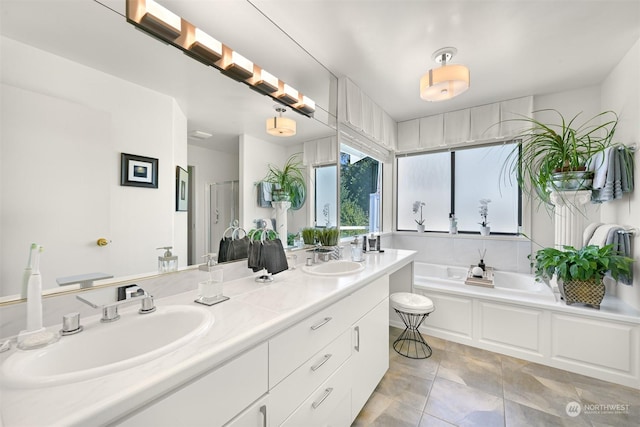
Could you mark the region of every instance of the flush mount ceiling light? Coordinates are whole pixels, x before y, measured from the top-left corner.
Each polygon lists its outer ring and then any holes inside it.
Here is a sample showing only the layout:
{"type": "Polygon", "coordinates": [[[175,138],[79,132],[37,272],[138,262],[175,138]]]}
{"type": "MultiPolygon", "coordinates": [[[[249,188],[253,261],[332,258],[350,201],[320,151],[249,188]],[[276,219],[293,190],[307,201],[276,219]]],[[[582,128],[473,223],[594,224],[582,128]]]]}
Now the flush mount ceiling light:
{"type": "Polygon", "coordinates": [[[292,119],[281,116],[286,110],[284,107],[277,105],[274,107],[278,115],[273,117],[266,120],[266,131],[271,135],[283,137],[287,137],[292,136],[296,134],[296,122],[292,119]]]}
{"type": "Polygon", "coordinates": [[[447,100],[459,95],[467,90],[470,84],[470,73],[468,67],[461,65],[449,65],[448,63],[457,52],[457,48],[448,47],[440,49],[433,54],[433,58],[435,62],[442,64],[439,68],[430,69],[420,80],[420,97],[424,100],[433,102],[447,100]]]}

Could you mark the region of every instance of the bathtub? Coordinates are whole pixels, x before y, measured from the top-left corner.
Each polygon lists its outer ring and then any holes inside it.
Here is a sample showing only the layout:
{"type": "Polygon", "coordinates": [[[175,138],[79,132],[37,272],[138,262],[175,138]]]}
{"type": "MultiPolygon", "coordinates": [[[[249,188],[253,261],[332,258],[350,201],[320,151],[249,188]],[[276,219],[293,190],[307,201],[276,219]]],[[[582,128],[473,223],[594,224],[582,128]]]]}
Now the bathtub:
{"type": "Polygon", "coordinates": [[[533,275],[499,271],[494,271],[494,288],[488,288],[464,284],[469,268],[414,262],[414,287],[420,289],[430,289],[446,291],[451,291],[455,293],[468,293],[475,296],[505,300],[510,300],[514,302],[545,302],[553,304],[557,302],[556,294],[544,283],[536,282],[533,275]]]}
{"type": "MultiPolygon", "coordinates": [[[[494,289],[464,284],[469,268],[413,262],[413,292],[431,298],[435,309],[421,325],[420,330],[427,335],[476,347],[640,389],[640,311],[626,305],[614,295],[606,295],[600,310],[565,305],[546,284],[536,282],[533,275],[494,271],[494,289]]],[[[403,327],[395,311],[390,310],[390,324],[403,327]]]]}

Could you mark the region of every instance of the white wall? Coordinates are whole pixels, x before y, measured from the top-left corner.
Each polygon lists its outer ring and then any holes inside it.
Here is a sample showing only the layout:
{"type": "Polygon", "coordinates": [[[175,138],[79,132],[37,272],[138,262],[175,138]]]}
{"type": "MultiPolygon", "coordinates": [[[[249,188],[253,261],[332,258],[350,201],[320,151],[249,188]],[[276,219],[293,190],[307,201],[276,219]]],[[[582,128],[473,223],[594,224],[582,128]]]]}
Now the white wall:
{"type": "MultiPolygon", "coordinates": [[[[603,82],[601,88],[601,111],[614,110],[619,116],[619,121],[616,133],[615,142],[640,145],[640,38],[631,49],[622,59],[603,82]]],[[[600,218],[602,222],[613,223],[640,228],[640,205],[638,171],[640,157],[637,150],[635,156],[635,189],[632,193],[624,195],[622,199],[616,200],[603,204],[600,218]]],[[[640,233],[635,233],[632,245],[634,252],[634,283],[632,287],[621,285],[616,286],[617,295],[636,309],[640,309],[640,233]]]]}
{"type": "MultiPolygon", "coordinates": [[[[50,164],[56,166],[60,174],[52,172],[40,177],[38,168],[29,168],[29,159],[2,157],[4,175],[6,165],[22,167],[9,180],[3,176],[1,193],[3,198],[6,186],[22,184],[37,190],[42,182],[51,185],[51,181],[76,170],[71,179],[56,183],[58,187],[73,191],[76,185],[90,185],[95,174],[104,177],[103,183],[89,189],[93,198],[107,202],[106,223],[98,224],[100,218],[85,211],[92,199],[68,196],[63,190],[38,196],[34,191],[23,192],[23,200],[42,197],[57,200],[57,205],[42,206],[39,222],[23,216],[12,223],[2,223],[1,284],[3,295],[19,292],[21,273],[27,260],[27,250],[32,240],[41,244],[41,235],[53,228],[60,239],[50,240],[41,263],[45,287],[57,287],[54,278],[99,271],[119,276],[157,271],[158,246],[176,246],[181,266],[186,262],[186,212],[175,212],[175,169],[177,164],[187,165],[186,118],[173,99],[82,65],[3,37],[1,41],[2,59],[2,84],[46,102],[46,109],[40,117],[47,117],[46,130],[57,129],[55,139],[64,140],[73,133],[76,143],[101,144],[100,150],[83,151],[83,146],[61,148],[50,146],[54,138],[40,138],[41,147],[34,150],[47,150],[50,164]],[[119,186],[121,152],[159,158],[158,189],[119,186]],[[46,228],[28,237],[23,234],[18,242],[6,239],[6,230],[16,226],[24,227],[27,221],[46,228]],[[74,217],[76,223],[64,226],[45,213],[48,208],[61,217],[74,217]],[[110,245],[99,249],[94,243],[100,236],[112,240],[110,245]],[[70,235],[75,233],[74,247],[65,247],[70,235]],[[88,224],[94,227],[80,236],[75,230],[86,230],[88,224]],[[75,128],[83,128],[84,132],[78,133],[75,128]]],[[[25,114],[10,121],[3,119],[3,144],[20,144],[31,139],[31,134],[22,129],[37,129],[45,124],[33,122],[33,118],[25,114]],[[11,141],[4,139],[12,128],[20,130],[11,141]]],[[[23,206],[22,200],[11,200],[18,206],[23,206]]],[[[6,103],[2,113],[12,108],[6,103]]]]}
{"type": "Polygon", "coordinates": [[[206,222],[208,218],[207,210],[208,206],[206,193],[208,189],[208,184],[216,182],[221,182],[239,180],[239,165],[238,154],[218,151],[193,145],[188,145],[188,165],[194,166],[195,176],[191,177],[194,188],[195,199],[194,202],[194,213],[197,233],[194,233],[195,245],[194,261],[199,263],[201,259],[200,257],[208,252],[206,248],[207,240],[206,234],[208,229],[206,222]]]}

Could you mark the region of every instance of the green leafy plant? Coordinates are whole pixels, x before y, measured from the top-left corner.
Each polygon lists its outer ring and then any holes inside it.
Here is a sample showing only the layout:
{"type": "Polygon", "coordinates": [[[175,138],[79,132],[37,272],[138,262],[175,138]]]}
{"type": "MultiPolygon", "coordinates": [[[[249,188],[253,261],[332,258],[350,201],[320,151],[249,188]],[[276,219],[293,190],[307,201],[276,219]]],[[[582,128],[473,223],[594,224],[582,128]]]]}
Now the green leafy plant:
{"type": "Polygon", "coordinates": [[[613,249],[613,245],[608,245],[601,247],[594,245],[589,245],[577,250],[571,246],[564,246],[562,250],[551,248],[543,248],[530,257],[536,278],[547,282],[555,274],[558,279],[566,282],[574,280],[601,282],[604,275],[609,272],[616,281],[622,275],[630,274],[633,259],[617,254],[613,249]]]}
{"type": "Polygon", "coordinates": [[[527,194],[536,194],[545,204],[550,202],[550,193],[554,188],[554,174],[561,172],[585,171],[587,160],[595,154],[611,146],[618,120],[617,115],[612,111],[606,111],[596,115],[580,125],[575,125],[580,113],[568,120],[557,110],[549,109],[534,111],[534,113],[553,112],[558,116],[558,123],[552,124],[547,124],[530,117],[523,116],[519,118],[507,120],[524,122],[529,126],[514,138],[520,141],[508,156],[503,166],[503,174],[508,174],[517,177],[517,182],[522,191],[527,194]]]}
{"type": "Polygon", "coordinates": [[[303,171],[304,167],[302,161],[299,157],[300,153],[296,153],[288,158],[285,164],[282,168],[269,164],[269,171],[264,181],[270,183],[274,186],[272,193],[275,199],[286,200],[290,201],[292,210],[300,209],[303,205],[306,199],[306,182],[303,171]]]}
{"type": "Polygon", "coordinates": [[[332,227],[331,228],[317,229],[316,232],[317,237],[322,246],[337,246],[338,240],[340,233],[338,228],[332,227]]]}

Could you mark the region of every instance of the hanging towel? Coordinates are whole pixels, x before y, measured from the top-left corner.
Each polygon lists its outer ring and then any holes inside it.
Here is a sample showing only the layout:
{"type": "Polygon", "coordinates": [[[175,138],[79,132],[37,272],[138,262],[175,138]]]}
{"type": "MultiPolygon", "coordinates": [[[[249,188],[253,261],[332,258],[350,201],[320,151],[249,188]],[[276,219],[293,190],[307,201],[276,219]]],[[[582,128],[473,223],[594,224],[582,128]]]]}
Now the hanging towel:
{"type": "Polygon", "coordinates": [[[229,245],[232,239],[229,237],[223,237],[220,241],[218,255],[218,261],[219,263],[228,261],[228,251],[229,245]]]}
{"type": "Polygon", "coordinates": [[[263,267],[270,273],[274,275],[279,273],[288,269],[288,264],[282,243],[280,239],[276,239],[274,240],[270,240],[264,241],[261,254],[262,262],[263,267]]]}
{"type": "Polygon", "coordinates": [[[604,187],[606,179],[609,161],[609,156],[611,152],[611,147],[597,153],[588,160],[587,165],[587,169],[594,172],[594,176],[592,185],[593,189],[600,189],[604,187]]]}
{"type": "Polygon", "coordinates": [[[601,247],[605,246],[610,235],[610,231],[614,228],[619,227],[618,225],[614,224],[603,224],[597,227],[588,243],[590,245],[595,245],[601,247]]]}
{"type": "Polygon", "coordinates": [[[633,191],[634,183],[634,155],[630,150],[626,149],[617,149],[619,157],[620,155],[621,177],[621,184],[623,193],[628,193],[633,191]]]}
{"type": "Polygon", "coordinates": [[[248,254],[249,246],[249,240],[246,236],[240,239],[232,239],[229,243],[227,250],[227,260],[229,261],[247,258],[248,254]]]}
{"type": "Polygon", "coordinates": [[[617,157],[614,150],[612,153],[613,148],[607,148],[609,152],[606,170],[606,176],[604,183],[601,187],[594,187],[591,199],[593,203],[602,203],[608,201],[613,200],[614,196],[615,167],[617,157]]]}
{"type": "Polygon", "coordinates": [[[262,245],[260,241],[251,240],[248,249],[248,254],[247,258],[248,268],[252,269],[253,273],[263,269],[260,261],[262,245]]]}
{"type": "Polygon", "coordinates": [[[628,150],[615,147],[610,147],[604,150],[610,154],[603,156],[608,158],[606,164],[606,176],[602,186],[602,167],[597,169],[599,158],[595,154],[590,161],[590,168],[594,168],[594,173],[599,174],[594,176],[592,196],[591,203],[601,203],[622,198],[623,194],[633,190],[634,159],[632,153],[628,150]]]}
{"type": "MultiPolygon", "coordinates": [[[[610,234],[607,238],[607,244],[613,244],[613,250],[620,255],[627,257],[631,257],[631,240],[629,235],[623,227],[618,226],[611,229],[610,234]]],[[[632,285],[633,281],[633,276],[632,271],[627,275],[623,274],[619,276],[618,281],[626,285],[632,285]]]]}
{"type": "Polygon", "coordinates": [[[585,246],[589,244],[589,242],[593,236],[594,233],[598,227],[602,225],[602,223],[591,223],[586,226],[586,227],[583,233],[583,246],[585,246]]]}

